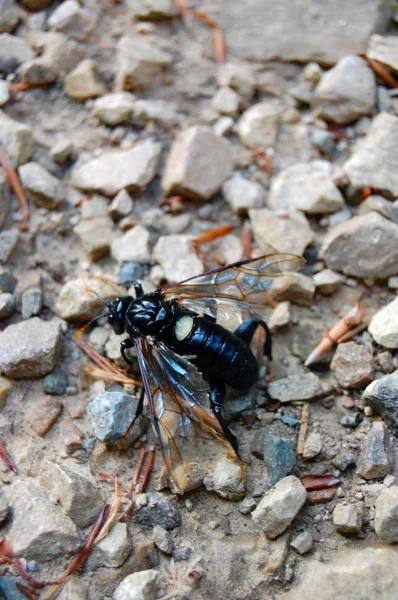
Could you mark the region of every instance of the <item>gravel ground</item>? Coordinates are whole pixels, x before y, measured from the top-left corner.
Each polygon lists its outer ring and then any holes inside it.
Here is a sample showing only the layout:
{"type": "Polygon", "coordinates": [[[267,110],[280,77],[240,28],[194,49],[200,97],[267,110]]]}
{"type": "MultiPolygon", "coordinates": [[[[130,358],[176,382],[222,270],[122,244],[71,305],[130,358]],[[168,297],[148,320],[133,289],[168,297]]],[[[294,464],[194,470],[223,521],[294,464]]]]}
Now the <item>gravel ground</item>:
{"type": "MultiPolygon", "coordinates": [[[[398,16],[387,2],[364,0],[361,4],[314,0],[237,2],[221,0],[186,3],[169,0],[20,0],[0,0],[0,141],[20,180],[30,205],[29,229],[23,228],[23,216],[5,170],[0,167],[0,437],[16,465],[16,473],[0,462],[0,529],[31,576],[46,582],[63,574],[105,506],[114,500],[113,483],[99,474],[117,474],[123,499],[120,514],[130,506],[129,489],[142,446],[149,451],[156,442],[145,410],[120,449],[120,443],[134,415],[141,385],[136,359],[129,374],[138,384],[105,381],[85,371],[93,366],[72,336],[104,308],[92,289],[110,302],[122,292],[113,284],[139,279],[146,292],[247,256],[293,251],[306,261],[294,283],[278,277],[271,289],[278,305],[264,312],[273,333],[273,361],[260,358],[259,386],[245,394],[229,393],[223,411],[239,441],[247,479],[246,491],[240,469],[223,446],[203,433],[197,451],[197,488],[182,495],[166,479],[159,449],[146,493],[134,493],[133,516],[115,524],[94,547],[83,567],[52,593],[61,599],[272,599],[396,600],[398,581],[398,463],[398,93],[398,16]],[[317,344],[356,306],[361,318],[347,323],[350,333],[310,363],[306,360],[317,344]],[[229,233],[200,246],[206,268],[191,243],[201,233],[227,224],[229,233]],[[212,43],[224,31],[227,58],[212,43]]],[[[119,337],[102,320],[82,336],[97,352],[124,369],[119,337]]],[[[17,585],[23,581],[10,566],[0,572],[0,591],[7,600],[26,598],[17,585]]]]}

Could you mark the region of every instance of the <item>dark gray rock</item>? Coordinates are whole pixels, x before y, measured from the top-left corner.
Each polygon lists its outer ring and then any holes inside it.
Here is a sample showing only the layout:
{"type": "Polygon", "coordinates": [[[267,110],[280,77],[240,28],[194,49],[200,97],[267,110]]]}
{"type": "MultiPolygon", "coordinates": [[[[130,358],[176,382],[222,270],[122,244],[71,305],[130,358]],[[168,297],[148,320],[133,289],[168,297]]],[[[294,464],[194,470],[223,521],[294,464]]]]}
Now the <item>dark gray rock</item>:
{"type": "Polygon", "coordinates": [[[334,463],[339,470],[343,472],[344,471],[348,468],[355,465],[356,463],[356,458],[354,454],[349,452],[341,452],[333,461],[334,463]]]}
{"type": "Polygon", "coordinates": [[[147,505],[143,506],[136,512],[135,519],[140,524],[153,527],[159,525],[167,530],[171,530],[177,527],[181,524],[181,516],[180,511],[176,503],[172,500],[164,497],[157,493],[149,493],[147,505]]]}
{"type": "Polygon", "coordinates": [[[357,465],[357,473],[366,479],[380,479],[392,472],[393,466],[391,443],[389,434],[387,428],[384,423],[377,421],[373,423],[372,428],[368,434],[363,446],[357,465]]]}
{"type": "Polygon", "coordinates": [[[373,381],[365,390],[363,397],[364,401],[372,407],[376,413],[380,414],[397,437],[398,435],[398,370],[390,375],[387,375],[378,380],[373,381]]]}
{"type": "Polygon", "coordinates": [[[187,546],[188,547],[184,547],[177,549],[176,548],[173,552],[173,557],[175,561],[184,561],[188,560],[191,556],[193,552],[193,549],[187,546]]]}
{"type": "Polygon", "coordinates": [[[264,461],[267,467],[268,473],[268,486],[271,487],[291,472],[296,463],[296,455],[293,441],[289,439],[277,437],[270,433],[266,433],[264,436],[263,449],[264,447],[264,461]]]}
{"type": "Polygon", "coordinates": [[[142,265],[138,263],[134,262],[124,262],[121,266],[119,272],[119,284],[123,285],[126,282],[130,282],[133,280],[138,279],[142,277],[142,265]]]}
{"type": "MultiPolygon", "coordinates": [[[[133,421],[138,403],[138,398],[121,392],[101,392],[88,406],[88,412],[93,416],[94,420],[95,435],[100,442],[114,443],[118,443],[122,438],[133,421]]],[[[141,416],[137,420],[128,437],[129,443],[132,443],[140,437],[146,428],[145,422],[141,416]]]]}
{"type": "Polygon", "coordinates": [[[355,428],[359,425],[363,418],[361,413],[359,412],[354,412],[349,414],[342,417],[339,422],[343,427],[350,428],[355,428]]]}
{"type": "Polygon", "coordinates": [[[17,279],[10,273],[5,271],[0,274],[0,291],[6,293],[13,293],[15,289],[17,284],[17,279]]]}
{"type": "Polygon", "coordinates": [[[55,395],[61,395],[65,393],[68,385],[68,376],[64,371],[56,369],[45,377],[43,380],[43,391],[48,394],[55,395]]]}
{"type": "Polygon", "coordinates": [[[22,318],[25,320],[35,316],[39,315],[42,309],[43,303],[43,293],[41,289],[34,287],[35,288],[30,288],[25,291],[22,296],[22,318]]]}

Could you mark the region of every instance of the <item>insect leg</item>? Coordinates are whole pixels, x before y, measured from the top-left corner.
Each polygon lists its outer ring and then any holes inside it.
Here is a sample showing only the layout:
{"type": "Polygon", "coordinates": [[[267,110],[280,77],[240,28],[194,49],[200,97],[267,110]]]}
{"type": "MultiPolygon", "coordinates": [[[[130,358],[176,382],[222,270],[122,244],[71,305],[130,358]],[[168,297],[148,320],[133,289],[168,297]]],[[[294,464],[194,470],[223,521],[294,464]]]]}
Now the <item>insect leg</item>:
{"type": "Polygon", "coordinates": [[[264,327],[263,328],[266,333],[266,338],[264,346],[264,354],[270,359],[272,359],[272,337],[271,332],[266,322],[260,319],[251,319],[244,322],[235,330],[234,334],[241,339],[247,344],[250,344],[258,326],[264,327]]]}
{"type": "Polygon", "coordinates": [[[128,365],[131,365],[132,363],[131,359],[126,355],[126,350],[133,347],[134,346],[134,342],[132,338],[127,338],[121,342],[120,346],[120,350],[123,358],[128,365]]]}
{"type": "Polygon", "coordinates": [[[128,290],[131,285],[133,286],[135,291],[136,297],[137,298],[145,294],[142,285],[136,280],[127,280],[120,284],[120,285],[128,290]]]}
{"type": "Polygon", "coordinates": [[[236,454],[239,456],[238,445],[238,441],[236,437],[229,428],[225,422],[221,413],[221,406],[225,398],[226,392],[225,385],[223,381],[211,380],[210,383],[210,401],[211,407],[220,425],[227,440],[228,440],[236,454]]]}

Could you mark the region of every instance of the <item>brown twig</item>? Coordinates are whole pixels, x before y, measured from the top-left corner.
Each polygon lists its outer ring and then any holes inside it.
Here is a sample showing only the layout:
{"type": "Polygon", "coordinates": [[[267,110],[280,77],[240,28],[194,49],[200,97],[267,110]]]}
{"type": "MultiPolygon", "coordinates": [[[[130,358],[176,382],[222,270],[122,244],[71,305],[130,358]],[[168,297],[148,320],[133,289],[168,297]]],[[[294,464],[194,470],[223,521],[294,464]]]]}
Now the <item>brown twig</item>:
{"type": "Polygon", "coordinates": [[[30,214],[29,205],[24,191],[18,175],[7,155],[6,151],[2,143],[0,141],[0,162],[4,169],[10,184],[20,205],[22,216],[22,220],[18,228],[22,231],[27,231],[29,228],[29,218],[30,214]]]}
{"type": "Polygon", "coordinates": [[[140,450],[139,455],[137,461],[136,467],[132,480],[129,493],[130,499],[132,499],[133,494],[135,490],[139,480],[143,464],[145,459],[146,453],[146,449],[144,445],[140,447],[140,450]]]}
{"type": "Polygon", "coordinates": [[[160,207],[165,209],[165,212],[175,215],[177,215],[181,213],[184,207],[185,202],[182,196],[174,195],[176,196],[171,196],[165,199],[160,203],[160,207]]]}
{"type": "Polygon", "coordinates": [[[300,428],[299,429],[297,445],[297,453],[300,455],[303,455],[305,442],[308,432],[309,418],[310,411],[309,404],[307,402],[303,404],[301,412],[300,428]]]}
{"type": "Polygon", "coordinates": [[[120,374],[124,375],[123,371],[117,367],[110,361],[104,357],[99,354],[92,346],[83,340],[76,336],[79,332],[75,336],[75,342],[84,353],[96,364],[102,369],[110,373],[120,374]]]}
{"type": "Polygon", "coordinates": [[[226,58],[226,54],[225,41],[223,32],[221,28],[210,16],[205,13],[198,11],[194,10],[193,13],[194,17],[205,24],[212,30],[213,34],[213,48],[216,62],[219,64],[225,63],[226,58]]]}
{"type": "Polygon", "coordinates": [[[301,476],[301,481],[306,490],[318,490],[338,486],[340,483],[340,479],[331,474],[309,474],[301,476]]]}
{"type": "Polygon", "coordinates": [[[203,232],[191,240],[191,245],[195,253],[201,262],[207,267],[208,261],[207,257],[200,249],[200,244],[207,243],[224,236],[230,233],[234,228],[233,226],[229,225],[225,225],[209,230],[203,232]]]}
{"type": "Polygon", "coordinates": [[[83,364],[82,369],[83,372],[96,378],[106,380],[113,381],[124,384],[141,385],[139,381],[131,378],[123,373],[112,373],[106,370],[99,368],[93,367],[87,364],[83,364]]]}
{"type": "Polygon", "coordinates": [[[252,258],[252,232],[250,227],[245,223],[242,228],[241,241],[242,250],[241,253],[241,260],[252,258]]]}
{"type": "Polygon", "coordinates": [[[365,59],[370,67],[374,72],[376,76],[380,78],[386,85],[392,88],[398,88],[398,82],[395,78],[390,72],[382,63],[375,59],[370,59],[365,55],[361,54],[360,56],[365,59]]]}
{"type": "Polygon", "coordinates": [[[142,481],[141,482],[138,493],[142,493],[145,491],[149,481],[152,471],[154,461],[155,457],[155,449],[156,448],[152,447],[148,454],[148,458],[145,469],[142,481]]]}

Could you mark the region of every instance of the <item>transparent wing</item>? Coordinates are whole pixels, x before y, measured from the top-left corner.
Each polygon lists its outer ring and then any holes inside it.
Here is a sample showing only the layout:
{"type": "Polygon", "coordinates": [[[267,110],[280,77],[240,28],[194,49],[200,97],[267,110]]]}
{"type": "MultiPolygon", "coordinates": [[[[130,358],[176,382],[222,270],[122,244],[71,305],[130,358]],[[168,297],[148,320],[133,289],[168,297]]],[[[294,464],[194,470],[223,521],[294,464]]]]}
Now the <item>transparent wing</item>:
{"type": "Polygon", "coordinates": [[[135,339],[137,356],[149,405],[152,420],[161,448],[165,464],[179,492],[183,493],[200,485],[204,475],[203,470],[198,462],[195,444],[196,436],[201,429],[209,432],[215,437],[222,441],[223,435],[217,420],[206,407],[208,403],[208,385],[203,379],[201,374],[190,361],[174,353],[162,343],[153,344],[146,338],[135,339]]]}
{"type": "Polygon", "coordinates": [[[216,269],[189,279],[172,286],[161,289],[162,294],[169,300],[177,300],[180,304],[198,312],[201,311],[216,318],[218,314],[225,314],[227,318],[237,315],[241,322],[247,318],[245,315],[249,314],[258,307],[275,306],[272,289],[275,279],[280,277],[291,278],[294,282],[298,276],[296,272],[304,262],[303,258],[294,254],[280,253],[242,261],[216,269]]]}

